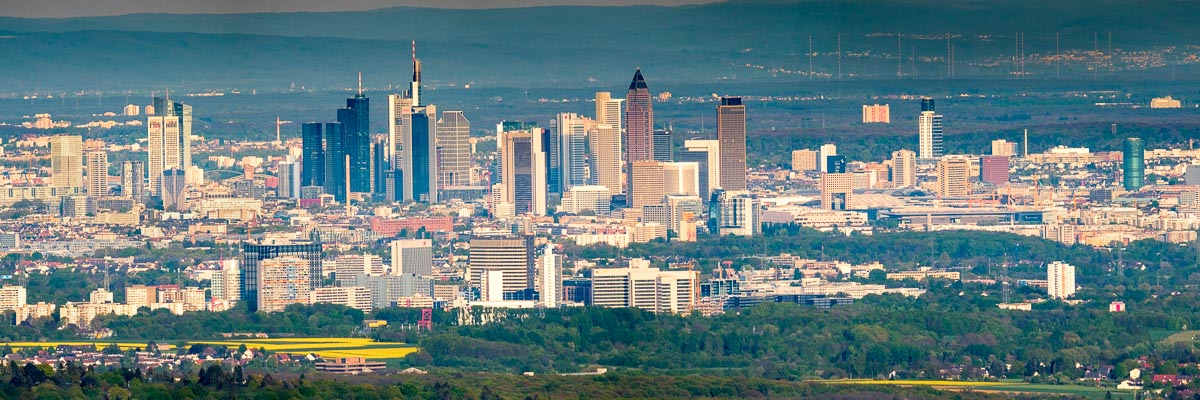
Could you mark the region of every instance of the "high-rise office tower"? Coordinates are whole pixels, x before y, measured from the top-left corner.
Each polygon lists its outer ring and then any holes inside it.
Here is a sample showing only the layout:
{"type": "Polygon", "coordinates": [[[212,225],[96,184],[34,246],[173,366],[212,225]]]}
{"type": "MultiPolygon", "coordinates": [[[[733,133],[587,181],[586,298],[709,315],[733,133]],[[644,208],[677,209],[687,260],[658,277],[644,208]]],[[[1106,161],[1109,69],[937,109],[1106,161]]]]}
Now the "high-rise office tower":
{"type": "Polygon", "coordinates": [[[185,171],[181,169],[169,169],[162,172],[161,181],[161,195],[163,206],[165,210],[177,211],[185,209],[185,192],[186,178],[185,171]]]}
{"type": "Polygon", "coordinates": [[[94,150],[87,153],[87,168],[88,180],[86,193],[90,197],[96,197],[107,196],[109,192],[108,187],[108,174],[109,164],[107,151],[101,150],[94,150]]]}
{"type": "Polygon", "coordinates": [[[436,109],[433,105],[425,107],[412,107],[412,113],[408,115],[408,128],[404,131],[407,135],[405,143],[409,144],[403,155],[404,163],[403,173],[404,189],[404,200],[412,200],[430,203],[437,202],[437,171],[436,138],[437,132],[436,109]]]}
{"type": "Polygon", "coordinates": [[[699,178],[700,182],[700,192],[702,198],[708,199],[713,189],[720,188],[720,145],[718,140],[699,140],[693,139],[684,141],[684,151],[679,154],[679,161],[696,162],[700,164],[699,178]]]}
{"type": "Polygon", "coordinates": [[[639,68],[635,72],[627,94],[624,117],[625,128],[624,141],[626,145],[626,152],[627,170],[631,171],[634,162],[654,160],[653,137],[654,118],[651,95],[639,68]]]}
{"type": "Polygon", "coordinates": [[[700,167],[698,162],[682,162],[663,162],[663,193],[668,196],[672,195],[699,196],[699,183],[700,167]]]}
{"type": "Polygon", "coordinates": [[[389,142],[387,136],[382,134],[373,135],[371,151],[372,189],[372,194],[377,197],[386,194],[386,177],[391,170],[390,163],[386,157],[387,147],[389,142]]]}
{"type": "MultiPolygon", "coordinates": [[[[483,286],[485,277],[497,272],[501,278],[488,283],[502,293],[511,293],[534,287],[535,265],[534,241],[532,236],[502,236],[500,237],[478,237],[470,240],[470,256],[467,277],[470,286],[481,291],[494,292],[483,286]]],[[[497,295],[492,298],[503,298],[497,295]]]]}
{"type": "MultiPolygon", "coordinates": [[[[359,90],[354,97],[347,99],[345,108],[337,109],[337,120],[342,126],[342,143],[344,155],[349,155],[350,159],[349,174],[350,178],[349,187],[351,192],[364,193],[371,192],[371,149],[372,141],[370,132],[369,99],[362,93],[361,80],[359,90]]],[[[343,161],[344,157],[338,159],[343,161]]]]}
{"type": "Polygon", "coordinates": [[[956,157],[954,158],[947,158],[940,161],[937,166],[937,181],[938,195],[941,197],[966,197],[970,192],[970,164],[968,160],[956,157]]]}
{"type": "Polygon", "coordinates": [[[1145,166],[1144,157],[1144,143],[1142,139],[1138,138],[1128,138],[1124,140],[1123,149],[1123,185],[1126,190],[1131,191],[1135,191],[1140,190],[1144,183],[1144,170],[1145,166]]]}
{"type": "Polygon", "coordinates": [[[557,131],[559,167],[559,182],[558,187],[562,193],[569,192],[572,187],[587,185],[586,150],[588,137],[587,128],[592,122],[585,117],[572,113],[559,113],[552,128],[557,131]]]}
{"type": "Polygon", "coordinates": [[[913,187],[916,183],[916,154],[910,150],[903,149],[892,153],[892,177],[893,187],[898,188],[913,187]]]}
{"type": "Polygon", "coordinates": [[[668,129],[655,129],[653,135],[653,146],[654,152],[653,159],[657,161],[668,162],[674,161],[674,150],[672,140],[672,131],[668,129]]]}
{"type": "Polygon", "coordinates": [[[312,186],[324,186],[325,182],[326,156],[325,157],[324,137],[322,131],[322,123],[302,123],[302,161],[301,186],[307,187],[312,186]]]}
{"type": "Polygon", "coordinates": [[[423,277],[428,277],[432,275],[432,241],[428,239],[398,239],[389,243],[391,254],[391,275],[413,274],[423,277]]]}
{"type": "Polygon", "coordinates": [[[817,169],[818,152],[813,150],[805,149],[800,150],[794,150],[792,153],[792,170],[799,172],[819,170],[817,169]]]}
{"type": "Polygon", "coordinates": [[[61,188],[83,188],[83,146],[81,136],[58,135],[51,138],[51,156],[52,182],[53,186],[61,188]]]}
{"type": "Polygon", "coordinates": [[[190,144],[191,140],[192,106],[162,98],[153,98],[153,105],[154,113],[147,117],[148,145],[148,156],[149,184],[152,195],[161,195],[162,175],[163,171],[170,169],[178,169],[185,170],[192,165],[190,144]]]}
{"type": "Polygon", "coordinates": [[[437,181],[439,190],[448,186],[465,186],[470,185],[471,156],[470,151],[470,122],[465,117],[462,111],[443,111],[441,119],[438,123],[436,144],[437,164],[438,168],[437,181]]]}
{"type": "Polygon", "coordinates": [[[624,158],[622,154],[622,116],[621,112],[623,99],[612,99],[610,92],[597,92],[595,98],[597,114],[594,129],[590,136],[591,143],[593,180],[595,184],[608,187],[612,195],[624,193],[622,174],[622,162],[624,158]]]}
{"type": "Polygon", "coordinates": [[[122,195],[131,199],[138,203],[142,202],[145,189],[145,174],[144,163],[138,159],[131,161],[126,161],[122,163],[121,178],[122,176],[122,195]]]}
{"type": "Polygon", "coordinates": [[[1047,293],[1049,298],[1056,299],[1060,299],[1072,297],[1076,291],[1075,266],[1059,261],[1051,262],[1047,267],[1047,293]]]}
{"type": "Polygon", "coordinates": [[[552,120],[550,129],[543,129],[540,137],[542,142],[542,148],[546,154],[545,167],[547,172],[547,176],[546,180],[548,193],[562,194],[561,185],[562,175],[559,132],[555,127],[557,120],[552,120]]]}
{"type": "Polygon", "coordinates": [[[661,204],[664,196],[664,163],[650,160],[633,162],[630,170],[631,181],[629,206],[634,209],[641,209],[643,206],[661,204]]]}
{"type": "Polygon", "coordinates": [[[300,176],[302,172],[300,163],[292,161],[286,161],[278,163],[278,177],[277,196],[283,198],[299,198],[301,185],[300,176]]]}
{"type": "Polygon", "coordinates": [[[828,173],[847,173],[847,162],[845,156],[837,155],[833,155],[825,158],[826,165],[824,170],[828,173]]]}
{"type": "Polygon", "coordinates": [[[834,144],[824,144],[818,149],[817,170],[820,172],[831,172],[827,170],[828,162],[828,158],[837,155],[837,146],[834,144]]]}
{"type": "Polygon", "coordinates": [[[322,281],[323,276],[321,270],[322,248],[320,243],[310,242],[301,242],[297,243],[277,244],[242,243],[243,254],[241,268],[242,299],[247,303],[251,311],[256,311],[258,306],[260,265],[265,260],[283,257],[294,257],[307,261],[309,274],[308,281],[311,287],[322,281]]]}
{"type": "Polygon", "coordinates": [[[515,214],[545,215],[547,190],[546,175],[546,153],[542,147],[543,130],[539,127],[529,130],[504,132],[504,145],[502,157],[502,171],[504,185],[503,202],[514,205],[515,214]]]}
{"type": "Polygon", "coordinates": [[[345,145],[344,125],[338,121],[333,123],[325,123],[323,132],[325,141],[325,172],[324,181],[325,193],[333,195],[338,201],[346,201],[346,169],[345,160],[346,156],[345,145]]]}
{"type": "Polygon", "coordinates": [[[980,157],[980,180],[995,185],[1002,185],[1009,182],[1009,177],[1010,157],[1001,155],[993,155],[989,156],[984,156],[980,157]]]}
{"type": "Polygon", "coordinates": [[[850,173],[822,173],[820,177],[819,186],[821,194],[821,208],[825,210],[846,210],[850,208],[853,197],[854,176],[850,173]]]}
{"type": "Polygon", "coordinates": [[[933,99],[923,98],[921,106],[922,110],[918,118],[919,148],[919,158],[923,160],[935,160],[941,158],[943,154],[943,116],[935,112],[933,99]]]}
{"type": "Polygon", "coordinates": [[[715,211],[710,206],[710,214],[714,215],[718,233],[723,236],[729,235],[752,236],[761,233],[761,204],[759,199],[753,195],[743,191],[739,192],[731,192],[722,190],[717,192],[717,202],[715,211]]]}
{"type": "Polygon", "coordinates": [[[720,187],[726,190],[746,190],[746,175],[747,171],[746,148],[746,109],[740,97],[722,97],[721,105],[717,107],[717,134],[720,147],[720,187]]]}

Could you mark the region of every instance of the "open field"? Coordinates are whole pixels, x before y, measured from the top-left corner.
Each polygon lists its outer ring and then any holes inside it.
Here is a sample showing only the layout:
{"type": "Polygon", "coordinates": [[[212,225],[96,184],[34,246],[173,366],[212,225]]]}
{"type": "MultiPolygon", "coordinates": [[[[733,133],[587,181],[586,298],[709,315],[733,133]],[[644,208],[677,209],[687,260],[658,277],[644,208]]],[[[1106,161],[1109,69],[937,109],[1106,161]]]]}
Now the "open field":
{"type": "Polygon", "coordinates": [[[1033,393],[1070,395],[1098,399],[1105,398],[1110,392],[1113,398],[1134,398],[1133,392],[1119,391],[1111,387],[1098,387],[1067,385],[1035,384],[1020,382],[989,382],[967,381],[937,380],[885,380],[863,379],[841,379],[839,380],[816,380],[812,382],[831,384],[870,385],[919,386],[927,386],[945,390],[1008,393],[1033,393]]]}
{"type": "MultiPolygon", "coordinates": [[[[372,359],[398,359],[417,351],[416,347],[403,343],[384,343],[365,338],[277,338],[275,339],[244,339],[183,341],[185,346],[200,344],[236,348],[243,344],[252,349],[263,349],[269,352],[280,352],[292,354],[303,354],[314,353],[324,357],[362,357],[372,359]]],[[[5,344],[13,348],[48,347],[61,345],[80,346],[94,345],[98,348],[103,348],[113,343],[104,341],[65,341],[61,342],[10,342],[5,344]]],[[[123,350],[146,347],[146,342],[115,342],[123,350]]],[[[176,344],[164,342],[172,350],[176,344]]]]}
{"type": "Polygon", "coordinates": [[[1184,331],[1172,332],[1170,334],[1160,339],[1164,344],[1170,345],[1178,343],[1190,343],[1195,342],[1197,337],[1200,337],[1200,330],[1188,330],[1184,331]]]}

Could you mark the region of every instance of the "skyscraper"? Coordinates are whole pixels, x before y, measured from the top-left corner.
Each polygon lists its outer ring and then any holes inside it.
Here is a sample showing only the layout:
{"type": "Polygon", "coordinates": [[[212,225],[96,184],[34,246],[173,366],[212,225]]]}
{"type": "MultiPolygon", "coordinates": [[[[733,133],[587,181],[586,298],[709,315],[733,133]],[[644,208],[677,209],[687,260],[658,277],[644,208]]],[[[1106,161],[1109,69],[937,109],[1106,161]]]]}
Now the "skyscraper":
{"type": "Polygon", "coordinates": [[[109,164],[107,151],[101,150],[94,150],[87,153],[87,172],[88,176],[87,193],[88,197],[99,197],[108,195],[108,174],[109,164]]]}
{"type": "Polygon", "coordinates": [[[653,135],[653,148],[654,152],[653,159],[657,161],[668,162],[674,161],[674,152],[672,140],[672,134],[671,130],[665,129],[655,129],[653,135]]]}
{"type": "Polygon", "coordinates": [[[921,107],[922,111],[918,117],[919,149],[919,158],[923,160],[935,160],[943,156],[943,116],[935,112],[933,99],[923,98],[921,107]]]}
{"type": "Polygon", "coordinates": [[[265,244],[243,243],[242,247],[243,251],[241,280],[242,288],[242,298],[248,305],[251,311],[256,311],[259,303],[259,275],[261,263],[265,260],[283,257],[294,257],[305,260],[308,264],[309,282],[310,288],[322,281],[323,276],[321,270],[322,247],[320,243],[304,242],[302,243],[276,244],[265,244]]]}
{"type": "Polygon", "coordinates": [[[611,99],[610,92],[596,92],[596,105],[597,113],[596,124],[590,136],[592,153],[592,169],[593,180],[595,184],[608,187],[612,195],[624,193],[622,174],[622,131],[621,104],[624,99],[611,99]]]}
{"type": "Polygon", "coordinates": [[[145,188],[145,171],[143,162],[139,160],[127,161],[122,163],[122,195],[140,203],[143,199],[145,188]]]}
{"type": "Polygon", "coordinates": [[[51,157],[52,185],[59,188],[83,188],[83,151],[82,136],[77,136],[58,135],[51,138],[51,157]]]}
{"type": "Polygon", "coordinates": [[[634,209],[639,209],[643,206],[661,204],[664,197],[664,163],[652,160],[632,162],[630,171],[631,181],[629,206],[634,209]]]}
{"type": "Polygon", "coordinates": [[[470,185],[470,171],[471,167],[470,150],[470,123],[464,116],[462,111],[442,111],[442,119],[438,122],[436,143],[437,153],[438,178],[437,183],[439,189],[449,186],[463,186],[470,185]]]}
{"type": "Polygon", "coordinates": [[[913,187],[916,183],[916,177],[915,173],[916,167],[915,161],[916,155],[911,150],[903,149],[892,153],[892,177],[893,187],[898,188],[913,187]]]}
{"type": "Polygon", "coordinates": [[[551,128],[557,130],[559,166],[560,170],[559,177],[559,189],[564,193],[569,192],[575,186],[587,185],[586,155],[587,139],[587,128],[592,122],[586,118],[573,113],[561,113],[556,116],[555,124],[551,128]]]}
{"type": "Polygon", "coordinates": [[[192,165],[190,144],[192,119],[192,106],[181,103],[175,102],[162,98],[153,98],[153,104],[154,114],[147,117],[148,142],[148,163],[150,188],[152,195],[161,195],[162,172],[169,169],[178,169],[185,170],[192,165]]]}
{"type": "Polygon", "coordinates": [[[700,166],[698,162],[663,162],[663,193],[668,196],[672,195],[699,196],[699,173],[700,166]]]}
{"type": "Polygon", "coordinates": [[[325,172],[324,181],[325,193],[333,195],[338,201],[346,201],[346,170],[345,159],[346,155],[345,144],[344,125],[339,122],[325,123],[323,132],[325,141],[325,172]]]}
{"type": "Polygon", "coordinates": [[[363,95],[360,82],[359,92],[353,97],[346,100],[346,108],[337,109],[337,120],[342,126],[342,144],[344,154],[350,156],[349,179],[350,191],[360,193],[371,193],[371,155],[370,150],[372,142],[370,133],[369,98],[363,95]]]}
{"type": "Polygon", "coordinates": [[[412,200],[430,203],[437,202],[437,177],[436,138],[437,132],[436,109],[433,105],[426,107],[412,107],[412,113],[408,115],[408,126],[405,130],[407,147],[403,155],[405,162],[403,170],[404,192],[404,200],[412,200]]]}
{"type": "Polygon", "coordinates": [[[542,146],[542,139],[543,132],[541,128],[534,128],[530,130],[503,132],[504,144],[502,156],[502,172],[504,185],[503,202],[514,205],[515,214],[545,215],[547,190],[546,175],[546,154],[542,146]]]}
{"type": "Polygon", "coordinates": [[[627,94],[624,117],[625,129],[624,139],[626,146],[626,159],[629,166],[626,170],[630,170],[634,162],[654,160],[653,137],[654,117],[651,96],[639,67],[635,72],[627,94]]]}
{"type": "Polygon", "coordinates": [[[304,258],[293,256],[282,257],[265,259],[258,263],[256,272],[257,280],[255,284],[257,289],[254,301],[251,305],[255,311],[276,312],[283,311],[289,304],[309,304],[310,294],[314,287],[311,274],[312,264],[304,258]]]}
{"type": "Polygon", "coordinates": [[[162,171],[161,182],[161,194],[164,210],[177,211],[182,210],[186,207],[184,195],[185,191],[186,177],[184,169],[172,169],[162,171]]]}
{"type": "Polygon", "coordinates": [[[700,184],[700,191],[702,199],[709,199],[713,189],[720,188],[720,145],[718,140],[697,140],[693,139],[684,141],[685,151],[681,152],[679,156],[679,161],[692,162],[697,162],[700,166],[699,176],[700,184]]]}
{"type": "Polygon", "coordinates": [[[540,304],[544,307],[554,308],[558,306],[559,299],[562,289],[562,260],[554,251],[555,247],[553,243],[547,243],[540,251],[538,255],[536,289],[539,293],[540,304]]]}
{"type": "Polygon", "coordinates": [[[277,196],[283,198],[299,198],[301,184],[300,186],[301,164],[293,161],[285,161],[278,164],[278,177],[277,196]]]}
{"type": "Polygon", "coordinates": [[[965,159],[956,157],[944,159],[939,162],[937,166],[937,181],[938,195],[941,197],[964,197],[970,194],[969,171],[970,163],[965,159]]]}
{"type": "Polygon", "coordinates": [[[1133,137],[1125,140],[1123,146],[1123,185],[1126,190],[1133,191],[1140,190],[1144,183],[1144,170],[1145,166],[1144,157],[1144,143],[1142,139],[1133,137]]]}
{"type": "Polygon", "coordinates": [[[722,97],[721,105],[717,107],[717,134],[720,147],[720,187],[726,190],[735,191],[746,190],[746,174],[747,170],[746,149],[746,109],[740,97],[722,97]]]}
{"type": "Polygon", "coordinates": [[[326,165],[326,159],[322,129],[322,124],[313,122],[302,124],[302,171],[300,179],[302,187],[317,186],[324,186],[324,182],[326,165]]]}
{"type": "Polygon", "coordinates": [[[467,277],[470,287],[478,289],[482,292],[487,289],[483,287],[485,276],[497,272],[501,277],[498,282],[491,282],[501,293],[510,293],[534,287],[535,267],[534,241],[532,236],[502,236],[500,237],[478,237],[470,240],[470,257],[467,277]]]}
{"type": "Polygon", "coordinates": [[[847,173],[847,162],[845,156],[837,155],[833,155],[825,158],[826,165],[824,170],[828,173],[847,173]]]}

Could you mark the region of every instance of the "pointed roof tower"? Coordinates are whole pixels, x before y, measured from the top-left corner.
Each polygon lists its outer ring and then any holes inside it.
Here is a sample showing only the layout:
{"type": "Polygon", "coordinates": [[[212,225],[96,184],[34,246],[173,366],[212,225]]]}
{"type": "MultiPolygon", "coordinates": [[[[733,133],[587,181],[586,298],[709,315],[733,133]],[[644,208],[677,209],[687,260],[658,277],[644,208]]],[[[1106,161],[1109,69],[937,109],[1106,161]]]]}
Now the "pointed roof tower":
{"type": "Polygon", "coordinates": [[[644,78],[643,78],[640,67],[636,69],[635,74],[629,87],[629,90],[646,89],[648,88],[644,78]]]}

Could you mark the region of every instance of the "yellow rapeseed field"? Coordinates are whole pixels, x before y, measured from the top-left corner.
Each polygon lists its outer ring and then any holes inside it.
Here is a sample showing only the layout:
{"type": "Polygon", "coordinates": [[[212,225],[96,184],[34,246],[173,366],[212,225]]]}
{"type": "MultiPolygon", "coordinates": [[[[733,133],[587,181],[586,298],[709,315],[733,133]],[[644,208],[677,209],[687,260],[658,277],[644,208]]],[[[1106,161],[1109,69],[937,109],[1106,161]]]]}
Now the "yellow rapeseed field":
{"type": "MultiPolygon", "coordinates": [[[[342,357],[362,357],[370,359],[379,359],[400,358],[417,351],[416,347],[404,343],[388,342],[377,342],[368,338],[292,338],[204,340],[184,341],[186,346],[200,344],[236,348],[243,344],[250,349],[263,349],[269,352],[279,352],[291,354],[303,354],[314,353],[320,356],[329,358],[342,357]]],[[[101,350],[114,342],[108,341],[61,341],[59,342],[10,342],[4,343],[15,349],[34,347],[55,347],[60,345],[79,346],[94,345],[101,350]]],[[[123,350],[146,347],[147,342],[115,342],[123,350]]],[[[174,349],[174,343],[164,342],[169,349],[174,349]]]]}

